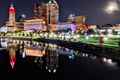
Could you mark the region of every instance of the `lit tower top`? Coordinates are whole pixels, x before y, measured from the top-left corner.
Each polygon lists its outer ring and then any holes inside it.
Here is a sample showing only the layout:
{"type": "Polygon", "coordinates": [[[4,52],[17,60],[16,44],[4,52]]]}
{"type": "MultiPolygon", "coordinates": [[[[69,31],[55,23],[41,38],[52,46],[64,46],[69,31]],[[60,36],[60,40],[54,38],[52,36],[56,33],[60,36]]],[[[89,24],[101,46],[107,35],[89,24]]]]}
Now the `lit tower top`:
{"type": "Polygon", "coordinates": [[[48,24],[57,24],[59,19],[59,5],[58,5],[56,0],[49,0],[49,2],[47,4],[47,15],[48,17],[47,18],[48,24]]]}
{"type": "Polygon", "coordinates": [[[58,4],[56,0],[49,0],[49,2],[47,3],[51,4],[55,4],[57,8],[58,6],[58,4]]]}
{"type": "Polygon", "coordinates": [[[11,13],[13,13],[11,14],[16,13],[16,11],[13,4],[11,4],[9,8],[9,14],[11,13]]]}
{"type": "Polygon", "coordinates": [[[16,18],[15,20],[16,16],[16,11],[12,3],[11,2],[9,9],[9,26],[15,27],[16,25],[16,18]]]}
{"type": "Polygon", "coordinates": [[[53,3],[57,4],[56,0],[50,0],[49,3],[53,3]]]}

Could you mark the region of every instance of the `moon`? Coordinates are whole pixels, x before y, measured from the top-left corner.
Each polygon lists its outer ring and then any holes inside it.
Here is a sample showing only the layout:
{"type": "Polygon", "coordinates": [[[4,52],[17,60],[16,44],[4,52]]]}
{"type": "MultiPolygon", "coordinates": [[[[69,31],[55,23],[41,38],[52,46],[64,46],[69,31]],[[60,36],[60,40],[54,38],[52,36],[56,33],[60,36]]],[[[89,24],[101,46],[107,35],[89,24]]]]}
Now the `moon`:
{"type": "Polygon", "coordinates": [[[110,2],[108,2],[108,4],[105,9],[105,13],[106,12],[109,14],[111,14],[115,12],[115,11],[119,11],[119,7],[117,2],[113,1],[115,2],[112,1],[110,2]]]}

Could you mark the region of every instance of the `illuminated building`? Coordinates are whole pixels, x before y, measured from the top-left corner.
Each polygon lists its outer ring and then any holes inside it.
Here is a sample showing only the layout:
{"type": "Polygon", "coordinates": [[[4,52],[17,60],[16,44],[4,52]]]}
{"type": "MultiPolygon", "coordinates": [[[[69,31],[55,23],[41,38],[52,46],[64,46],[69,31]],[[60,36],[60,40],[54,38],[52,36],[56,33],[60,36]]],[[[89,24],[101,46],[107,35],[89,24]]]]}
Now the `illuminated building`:
{"type": "Polygon", "coordinates": [[[91,25],[90,24],[89,29],[96,29],[97,27],[97,25],[91,25]]]}
{"type": "Polygon", "coordinates": [[[75,32],[77,28],[77,26],[73,23],[65,23],[67,22],[63,23],[53,24],[48,25],[50,26],[50,31],[49,29],[50,32],[63,31],[70,31],[75,32]]]}
{"type": "Polygon", "coordinates": [[[36,31],[40,32],[38,31],[46,31],[47,30],[46,21],[45,23],[44,19],[40,18],[33,18],[29,19],[26,19],[22,22],[16,22],[17,28],[16,32],[17,31],[28,31],[29,30],[36,31]]]}
{"type": "Polygon", "coordinates": [[[21,31],[25,30],[26,32],[26,30],[41,31],[50,31],[52,32],[61,30],[65,29],[65,30],[70,28],[73,31],[74,28],[74,32],[83,30],[87,28],[84,23],[85,23],[86,17],[84,16],[76,16],[73,14],[68,17],[68,21],[63,23],[61,22],[60,24],[59,19],[59,7],[58,3],[54,0],[50,0],[46,3],[35,3],[33,7],[33,11],[34,15],[30,18],[29,19],[25,19],[25,18],[20,21],[16,22],[15,17],[16,11],[12,3],[9,9],[9,20],[6,24],[7,28],[8,26],[8,31],[21,31]],[[75,28],[71,27],[72,24],[73,26],[73,23],[75,28]],[[60,27],[61,25],[61,29],[60,27]],[[69,26],[66,26],[67,25],[69,26]],[[64,27],[66,28],[63,28],[64,27]]]}
{"type": "Polygon", "coordinates": [[[72,24],[73,22],[76,26],[76,31],[78,32],[86,29],[87,28],[85,24],[86,18],[86,16],[75,16],[75,14],[70,14],[67,19],[67,22],[72,24]],[[85,27],[86,27],[86,28],[85,29],[85,27]]]}
{"type": "Polygon", "coordinates": [[[15,31],[16,29],[16,11],[13,4],[11,4],[9,8],[9,19],[6,25],[7,27],[8,25],[8,31],[15,31]]]}
{"type": "Polygon", "coordinates": [[[17,28],[20,30],[27,30],[42,31],[47,31],[49,29],[51,31],[57,30],[55,28],[57,27],[53,25],[56,25],[58,23],[59,11],[58,5],[56,1],[55,0],[51,0],[47,3],[40,3],[42,4],[38,3],[35,3],[33,9],[34,16],[32,18],[26,19],[22,22],[17,22],[17,28]]]}
{"type": "Polygon", "coordinates": [[[45,55],[46,54],[45,51],[43,51],[39,49],[26,48],[25,49],[26,55],[29,56],[41,57],[45,55]]]}
{"type": "Polygon", "coordinates": [[[46,31],[47,29],[47,27],[45,21],[42,19],[27,19],[29,20],[25,20],[23,24],[24,28],[24,30],[29,30],[42,31],[46,31]]]}
{"type": "Polygon", "coordinates": [[[113,25],[112,29],[115,30],[120,30],[120,24],[115,24],[117,25],[113,25]]]}
{"type": "Polygon", "coordinates": [[[75,16],[75,21],[74,22],[76,23],[77,29],[78,32],[84,30],[88,29],[87,28],[86,23],[85,25],[86,17],[87,16],[75,16]]]}
{"type": "Polygon", "coordinates": [[[36,3],[35,2],[33,11],[34,13],[34,17],[37,18],[41,18],[45,20],[47,24],[56,24],[58,22],[59,18],[59,8],[57,2],[55,0],[51,0],[47,3],[40,3],[42,4],[38,3],[36,3]]]}
{"type": "Polygon", "coordinates": [[[44,3],[40,4],[38,3],[34,3],[33,9],[34,17],[35,18],[41,18],[45,20],[46,16],[46,4],[44,3]]]}
{"type": "Polygon", "coordinates": [[[69,21],[67,22],[75,22],[75,14],[71,14],[69,15],[67,20],[69,21]]]}
{"type": "Polygon", "coordinates": [[[46,23],[51,24],[57,24],[59,19],[59,8],[57,2],[54,0],[50,0],[47,4],[47,20],[48,22],[46,23]]]}
{"type": "Polygon", "coordinates": [[[75,22],[78,24],[84,24],[86,20],[86,16],[75,16],[75,22]]]}
{"type": "Polygon", "coordinates": [[[6,33],[8,28],[8,26],[7,28],[4,24],[4,26],[0,27],[0,32],[5,32],[6,33]]]}

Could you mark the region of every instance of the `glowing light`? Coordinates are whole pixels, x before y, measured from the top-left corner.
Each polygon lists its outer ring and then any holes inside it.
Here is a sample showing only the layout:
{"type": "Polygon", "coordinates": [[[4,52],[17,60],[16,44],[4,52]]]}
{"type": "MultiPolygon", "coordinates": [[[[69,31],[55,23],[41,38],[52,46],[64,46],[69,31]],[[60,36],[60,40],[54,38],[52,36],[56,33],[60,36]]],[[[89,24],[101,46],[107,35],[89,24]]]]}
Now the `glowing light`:
{"type": "Polygon", "coordinates": [[[4,48],[7,48],[8,44],[7,42],[1,42],[1,46],[4,48]]]}
{"type": "Polygon", "coordinates": [[[9,13],[15,13],[16,11],[13,5],[14,4],[11,4],[9,9],[9,13]]]}
{"type": "Polygon", "coordinates": [[[50,68],[48,71],[51,72],[50,68]]]}
{"type": "Polygon", "coordinates": [[[56,70],[56,69],[54,69],[53,71],[55,74],[56,70]]]}
{"type": "Polygon", "coordinates": [[[120,35],[115,36],[118,38],[120,37],[120,35]]]}
{"type": "Polygon", "coordinates": [[[82,56],[84,57],[85,55],[83,52],[82,56]]]}
{"type": "Polygon", "coordinates": [[[26,18],[26,15],[24,14],[21,15],[22,18],[26,18]]]}
{"type": "Polygon", "coordinates": [[[109,39],[106,37],[104,37],[104,40],[107,41],[109,39]]]}
{"type": "Polygon", "coordinates": [[[68,59],[74,59],[74,55],[67,56],[70,58],[68,59]]]}
{"type": "Polygon", "coordinates": [[[107,62],[107,59],[105,58],[101,59],[105,62],[107,62]]]}
{"type": "Polygon", "coordinates": [[[90,37],[94,37],[93,33],[92,35],[91,33],[90,37]]]}
{"type": "Polygon", "coordinates": [[[10,62],[10,64],[12,68],[13,69],[16,63],[16,57],[11,57],[10,62]]]}
{"type": "Polygon", "coordinates": [[[89,36],[86,36],[85,39],[88,40],[89,38],[89,36]]]}
{"type": "Polygon", "coordinates": [[[48,69],[47,65],[46,68],[47,69],[48,69]]]}
{"type": "Polygon", "coordinates": [[[115,2],[112,1],[111,3],[110,1],[105,9],[106,12],[110,14],[114,12],[119,10],[118,4],[119,3],[115,2]]]}
{"type": "Polygon", "coordinates": [[[88,54],[84,55],[87,57],[88,57],[88,54]]]}
{"type": "Polygon", "coordinates": [[[72,56],[69,56],[69,59],[72,59],[72,56]]]}
{"type": "Polygon", "coordinates": [[[25,52],[23,52],[22,57],[23,58],[25,58],[26,57],[25,52]]]}
{"type": "Polygon", "coordinates": [[[112,59],[108,59],[107,62],[110,64],[112,64],[112,59]]]}

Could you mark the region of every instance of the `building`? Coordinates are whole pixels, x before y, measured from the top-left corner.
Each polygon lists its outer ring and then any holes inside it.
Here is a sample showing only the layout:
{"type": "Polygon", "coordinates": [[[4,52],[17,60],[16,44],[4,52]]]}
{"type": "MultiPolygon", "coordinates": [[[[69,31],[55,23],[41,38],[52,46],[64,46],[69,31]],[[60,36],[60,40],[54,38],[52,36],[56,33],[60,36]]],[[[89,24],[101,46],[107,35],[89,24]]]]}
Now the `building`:
{"type": "Polygon", "coordinates": [[[75,14],[70,14],[67,19],[67,22],[71,24],[73,23],[76,24],[76,31],[79,32],[83,30],[86,30],[87,26],[85,25],[86,17],[87,16],[75,16],[75,14]]]}
{"type": "Polygon", "coordinates": [[[75,23],[78,24],[84,24],[86,20],[86,16],[75,16],[75,23]]]}
{"type": "Polygon", "coordinates": [[[53,0],[49,0],[49,1],[41,3],[37,2],[39,3],[34,3],[33,10],[34,15],[31,18],[27,19],[24,18],[23,20],[16,22],[15,15],[16,15],[16,11],[12,3],[10,6],[9,11],[9,19],[6,23],[6,24],[8,31],[21,31],[26,30],[24,31],[28,30],[41,31],[50,31],[52,32],[61,30],[65,31],[64,30],[70,29],[75,32],[76,31],[81,31],[81,29],[87,29],[87,27],[85,25],[86,16],[76,16],[73,14],[69,15],[68,20],[68,21],[62,23],[62,21],[60,24],[59,19],[59,6],[57,2],[58,1],[53,0]]]}
{"type": "Polygon", "coordinates": [[[45,3],[40,3],[42,4],[38,3],[35,3],[34,6],[33,10],[34,14],[34,17],[37,18],[41,18],[45,20],[46,22],[46,24],[54,24],[58,23],[59,19],[59,7],[56,1],[54,0],[50,0],[49,2],[45,3]]]}
{"type": "Polygon", "coordinates": [[[29,20],[25,20],[23,24],[25,32],[27,30],[41,31],[47,31],[47,27],[44,20],[42,19],[27,19],[29,20]]]}
{"type": "Polygon", "coordinates": [[[35,3],[33,7],[33,12],[34,14],[32,18],[27,19],[22,22],[17,22],[17,28],[20,30],[28,30],[43,31],[47,31],[49,29],[51,31],[57,30],[55,28],[57,27],[52,25],[56,25],[58,23],[59,19],[59,8],[57,2],[54,0],[50,0],[49,2],[45,3],[40,3],[42,4],[38,3],[35,3]]]}
{"type": "Polygon", "coordinates": [[[7,28],[4,24],[4,26],[0,27],[0,32],[5,32],[5,34],[8,30],[8,26],[7,28]]]}
{"type": "Polygon", "coordinates": [[[37,18],[41,18],[45,20],[47,16],[46,12],[47,12],[46,8],[46,4],[44,3],[39,4],[41,3],[34,3],[33,10],[34,16],[32,17],[37,18]]]}
{"type": "Polygon", "coordinates": [[[16,10],[13,4],[10,5],[9,10],[9,19],[6,23],[7,28],[8,26],[7,30],[11,32],[24,30],[28,30],[47,31],[48,29],[52,29],[47,25],[52,24],[57,24],[59,20],[59,8],[57,2],[55,0],[51,0],[46,3],[40,3],[42,4],[38,3],[35,3],[33,7],[33,10],[34,16],[28,19],[25,19],[21,21],[17,22],[16,21],[16,10]]]}
{"type": "Polygon", "coordinates": [[[74,22],[75,22],[75,14],[70,14],[67,19],[67,22],[71,22],[69,23],[74,22]]]}
{"type": "Polygon", "coordinates": [[[8,26],[8,31],[15,31],[17,29],[16,26],[16,10],[13,4],[11,4],[9,8],[9,20],[6,22],[6,26],[8,26]]]}
{"type": "Polygon", "coordinates": [[[51,0],[46,4],[47,6],[47,23],[50,24],[57,24],[59,20],[59,7],[56,1],[55,0],[51,0]]]}
{"type": "Polygon", "coordinates": [[[68,23],[64,22],[65,23],[52,24],[48,25],[50,26],[50,31],[52,32],[61,31],[59,32],[64,31],[69,31],[76,32],[77,28],[76,24],[72,23],[68,23]]]}

